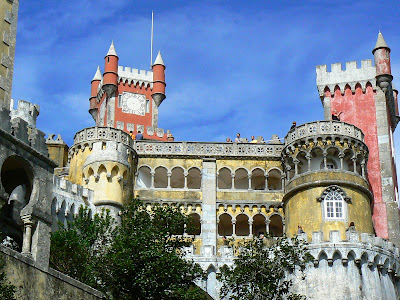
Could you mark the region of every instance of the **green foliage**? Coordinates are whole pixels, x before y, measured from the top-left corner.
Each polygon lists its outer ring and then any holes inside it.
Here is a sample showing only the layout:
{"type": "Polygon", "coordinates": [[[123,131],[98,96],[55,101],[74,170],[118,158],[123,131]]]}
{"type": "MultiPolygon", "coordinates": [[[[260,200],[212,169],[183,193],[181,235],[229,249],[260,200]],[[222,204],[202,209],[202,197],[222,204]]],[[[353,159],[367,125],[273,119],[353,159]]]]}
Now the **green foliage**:
{"type": "Polygon", "coordinates": [[[115,299],[202,299],[201,290],[192,285],[195,280],[201,278],[203,274],[200,266],[184,259],[183,247],[188,246],[193,242],[189,239],[175,234],[183,232],[184,225],[188,222],[188,218],[177,209],[167,205],[154,205],[151,212],[146,211],[139,200],[135,199],[128,205],[122,213],[121,225],[117,228],[114,243],[111,251],[104,257],[113,264],[107,264],[108,268],[103,274],[103,279],[110,288],[111,293],[115,299]]]}
{"type": "Polygon", "coordinates": [[[111,237],[113,229],[114,219],[110,216],[108,211],[103,210],[101,214],[95,214],[92,219],[90,210],[86,208],[80,207],[78,215],[73,222],[68,222],[66,226],[60,222],[58,231],[51,234],[50,261],[50,266],[82,282],[100,290],[104,290],[104,287],[99,280],[98,274],[101,270],[102,257],[110,245],[111,237]]]}
{"type": "Polygon", "coordinates": [[[312,257],[306,249],[304,242],[295,238],[290,240],[286,238],[266,238],[262,239],[254,238],[250,241],[245,242],[238,255],[234,260],[234,264],[232,267],[224,266],[220,269],[221,271],[216,277],[222,281],[223,285],[221,289],[221,298],[248,300],[259,299],[267,300],[284,299],[306,299],[303,296],[291,293],[292,280],[286,275],[293,272],[297,269],[304,270],[307,263],[312,261],[312,257]]]}
{"type": "Polygon", "coordinates": [[[0,300],[15,300],[15,295],[16,287],[8,282],[5,274],[3,270],[5,266],[5,264],[4,259],[0,259],[0,300]]]}
{"type": "Polygon", "coordinates": [[[183,247],[188,246],[192,243],[191,239],[180,235],[183,231],[185,224],[190,223],[187,217],[174,207],[155,205],[150,213],[143,207],[140,200],[135,199],[122,211],[120,224],[116,225],[107,212],[90,218],[89,211],[82,209],[74,222],[70,223],[65,227],[61,224],[58,232],[52,234],[51,247],[51,265],[60,271],[106,293],[114,299],[204,299],[204,292],[192,283],[196,280],[202,278],[203,272],[199,265],[184,259],[183,247]]]}

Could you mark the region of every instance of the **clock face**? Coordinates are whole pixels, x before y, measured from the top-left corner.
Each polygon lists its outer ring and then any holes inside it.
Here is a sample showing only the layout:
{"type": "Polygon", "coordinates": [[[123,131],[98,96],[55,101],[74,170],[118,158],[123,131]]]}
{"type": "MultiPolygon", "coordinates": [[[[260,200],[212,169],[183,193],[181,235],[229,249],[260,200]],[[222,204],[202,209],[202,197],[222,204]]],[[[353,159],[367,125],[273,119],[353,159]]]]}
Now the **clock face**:
{"type": "Polygon", "coordinates": [[[132,114],[143,116],[145,115],[145,111],[146,99],[145,95],[126,92],[125,91],[122,95],[122,112],[132,114]]]}

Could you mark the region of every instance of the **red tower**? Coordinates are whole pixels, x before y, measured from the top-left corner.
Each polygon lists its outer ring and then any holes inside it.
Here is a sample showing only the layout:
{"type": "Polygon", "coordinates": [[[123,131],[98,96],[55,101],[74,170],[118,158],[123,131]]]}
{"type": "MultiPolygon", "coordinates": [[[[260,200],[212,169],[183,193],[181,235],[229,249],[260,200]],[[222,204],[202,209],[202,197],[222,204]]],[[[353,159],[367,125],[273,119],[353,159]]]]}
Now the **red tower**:
{"type": "Polygon", "coordinates": [[[131,131],[136,134],[140,131],[143,135],[145,139],[162,140],[173,139],[171,134],[158,127],[158,107],[166,97],[165,94],[165,67],[160,52],[158,54],[152,67],[152,71],[133,69],[126,67],[118,66],[118,57],[113,42],[105,58],[105,64],[103,78],[102,76],[99,67],[91,83],[91,88],[90,107],[89,112],[96,122],[96,126],[104,126],[116,128],[129,132],[131,131]]]}
{"type": "Polygon", "coordinates": [[[376,234],[381,237],[388,238],[397,245],[400,246],[400,232],[397,179],[394,155],[393,133],[399,121],[397,102],[397,91],[393,91],[391,82],[393,78],[391,74],[390,57],[390,50],[380,32],[373,52],[375,60],[375,67],[370,60],[361,61],[361,68],[357,68],[357,62],[346,62],[346,69],[342,70],[342,64],[333,64],[329,73],[326,65],[317,66],[317,84],[320,96],[323,103],[326,121],[330,119],[334,111],[341,112],[341,121],[353,124],[361,129],[365,135],[365,141],[369,149],[368,170],[368,178],[374,198],[373,209],[373,218],[376,234]]]}

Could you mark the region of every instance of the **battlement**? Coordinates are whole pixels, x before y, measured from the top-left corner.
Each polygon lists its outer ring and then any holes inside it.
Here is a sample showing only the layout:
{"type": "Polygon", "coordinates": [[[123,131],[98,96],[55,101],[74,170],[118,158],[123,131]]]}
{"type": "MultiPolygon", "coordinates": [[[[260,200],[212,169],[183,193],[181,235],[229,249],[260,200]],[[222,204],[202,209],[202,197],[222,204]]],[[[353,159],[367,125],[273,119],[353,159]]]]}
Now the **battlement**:
{"type": "Polygon", "coordinates": [[[36,128],[36,121],[40,111],[40,107],[38,105],[34,104],[31,103],[24,100],[18,100],[18,102],[17,109],[13,109],[14,105],[14,99],[11,99],[10,106],[10,115],[11,119],[18,118],[20,118],[27,122],[30,127],[35,128],[36,128]]]}
{"type": "Polygon", "coordinates": [[[150,88],[153,88],[153,72],[144,70],[132,69],[129,67],[118,66],[118,71],[119,81],[126,82],[130,85],[133,83],[134,85],[139,84],[139,86],[150,84],[150,88]]]}
{"type": "Polygon", "coordinates": [[[55,145],[64,145],[66,144],[63,140],[60,134],[57,134],[57,138],[55,140],[55,134],[49,134],[48,138],[46,140],[46,144],[55,145]]]}
{"type": "Polygon", "coordinates": [[[355,92],[355,88],[357,84],[360,84],[364,92],[368,81],[375,90],[376,86],[376,82],[375,78],[376,74],[376,68],[372,64],[372,59],[367,60],[361,60],[361,68],[357,67],[357,61],[346,62],[344,70],[342,64],[343,63],[337,63],[331,64],[331,70],[329,73],[327,70],[327,65],[320,65],[316,67],[316,80],[319,93],[321,98],[322,96],[323,98],[325,89],[328,88],[332,94],[336,86],[338,85],[343,95],[346,85],[349,85],[352,91],[355,92]]]}
{"type": "Polygon", "coordinates": [[[78,212],[80,206],[88,207],[94,212],[96,212],[96,209],[93,203],[93,199],[94,193],[93,191],[82,186],[61,178],[55,175],[53,178],[54,189],[53,187],[53,195],[54,197],[53,208],[56,214],[62,211],[65,216],[71,215],[75,216],[78,212]]]}

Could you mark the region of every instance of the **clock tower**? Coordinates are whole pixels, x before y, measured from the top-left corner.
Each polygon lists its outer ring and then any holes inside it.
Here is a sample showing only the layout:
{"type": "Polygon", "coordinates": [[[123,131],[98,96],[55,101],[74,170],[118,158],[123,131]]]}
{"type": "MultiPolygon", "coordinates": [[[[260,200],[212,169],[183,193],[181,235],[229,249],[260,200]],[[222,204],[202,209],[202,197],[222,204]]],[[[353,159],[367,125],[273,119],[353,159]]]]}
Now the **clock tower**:
{"type": "Polygon", "coordinates": [[[129,67],[123,67],[118,65],[119,58],[116,52],[113,42],[105,58],[104,72],[102,76],[99,66],[91,83],[91,88],[90,107],[89,112],[95,121],[97,126],[117,128],[129,133],[131,131],[136,134],[140,131],[143,135],[145,139],[160,140],[173,140],[171,133],[158,127],[158,109],[160,105],[165,98],[165,66],[159,51],[151,71],[145,70],[132,69],[129,67]]]}

